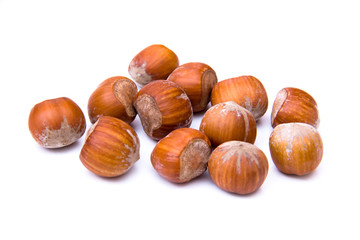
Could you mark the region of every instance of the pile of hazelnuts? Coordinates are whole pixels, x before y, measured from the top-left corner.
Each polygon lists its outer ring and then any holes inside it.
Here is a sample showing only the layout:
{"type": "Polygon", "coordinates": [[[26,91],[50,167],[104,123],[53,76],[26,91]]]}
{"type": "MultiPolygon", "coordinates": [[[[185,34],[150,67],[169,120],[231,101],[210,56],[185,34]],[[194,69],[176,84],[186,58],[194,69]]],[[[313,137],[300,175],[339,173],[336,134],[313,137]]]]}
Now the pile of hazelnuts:
{"type": "MultiPolygon", "coordinates": [[[[259,189],[267,177],[269,166],[265,153],[254,145],[257,132],[256,121],[264,115],[268,107],[268,98],[264,87],[258,79],[252,76],[242,76],[224,80],[218,82],[216,72],[207,64],[196,62],[187,63],[179,66],[179,60],[175,53],[163,45],[151,45],[140,52],[134,57],[129,66],[129,73],[133,80],[120,76],[108,78],[100,84],[90,97],[88,103],[88,114],[92,126],[87,132],[80,156],[80,160],[87,169],[102,177],[117,177],[127,172],[139,158],[140,141],[137,134],[130,125],[138,114],[145,133],[151,138],[158,141],[151,154],[151,162],[155,170],[168,181],[179,183],[187,182],[202,174],[208,169],[211,178],[217,186],[226,191],[241,194],[251,193],[259,189]],[[205,111],[199,130],[190,128],[194,112],[205,111]],[[206,110],[210,101],[212,106],[206,110]]],[[[296,88],[284,88],[276,96],[271,115],[271,123],[274,128],[269,141],[271,157],[276,167],[285,174],[305,175],[315,170],[321,161],[323,152],[323,144],[317,129],[320,121],[316,101],[306,92],[296,88]]],[[[29,129],[34,139],[42,146],[48,148],[59,148],[72,144],[84,134],[86,127],[85,117],[78,105],[69,98],[56,98],[39,103],[32,108],[29,118],[29,129]]]]}

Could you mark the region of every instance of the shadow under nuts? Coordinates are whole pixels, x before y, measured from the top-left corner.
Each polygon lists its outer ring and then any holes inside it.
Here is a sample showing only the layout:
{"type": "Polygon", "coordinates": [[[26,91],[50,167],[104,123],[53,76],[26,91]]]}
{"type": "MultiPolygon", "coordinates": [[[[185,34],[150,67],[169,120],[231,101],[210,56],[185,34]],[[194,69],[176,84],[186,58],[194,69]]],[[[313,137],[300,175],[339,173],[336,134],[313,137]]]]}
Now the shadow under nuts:
{"type": "Polygon", "coordinates": [[[182,88],[170,81],[164,80],[157,80],[146,85],[139,91],[134,101],[134,106],[140,118],[145,133],[154,140],[158,140],[164,137],[172,131],[179,128],[189,127],[192,123],[193,113],[190,100],[182,88]]]}
{"type": "Polygon", "coordinates": [[[127,172],[139,158],[139,153],[140,143],[137,135],[130,125],[119,119],[108,116],[101,116],[98,120],[88,131],[85,141],[80,154],[80,160],[86,168],[95,174],[104,177],[117,177],[127,172]]]}

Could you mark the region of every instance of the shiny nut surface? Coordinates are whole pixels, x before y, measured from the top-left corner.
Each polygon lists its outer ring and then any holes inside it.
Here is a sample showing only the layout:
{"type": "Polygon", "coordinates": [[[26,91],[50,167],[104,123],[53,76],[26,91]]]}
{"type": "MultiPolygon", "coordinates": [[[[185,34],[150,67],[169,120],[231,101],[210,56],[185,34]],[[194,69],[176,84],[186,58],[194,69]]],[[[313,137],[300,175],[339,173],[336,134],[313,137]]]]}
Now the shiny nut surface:
{"type": "Polygon", "coordinates": [[[268,107],[268,99],[266,91],[262,83],[256,78],[252,76],[241,76],[237,77],[228,79],[218,82],[214,87],[211,94],[211,104],[214,105],[224,102],[229,101],[233,101],[250,111],[254,115],[255,121],[262,117],[265,113],[268,107]]]}
{"type": "Polygon", "coordinates": [[[215,147],[227,141],[237,140],[251,143],[255,142],[257,132],[255,119],[251,113],[247,110],[236,103],[231,101],[228,102],[220,103],[208,109],[205,114],[201,122],[200,127],[200,131],[204,133],[210,140],[213,146],[215,147]]]}
{"type": "Polygon", "coordinates": [[[192,121],[193,113],[190,100],[182,88],[170,81],[164,80],[158,80],[153,82],[152,82],[142,88],[138,93],[134,101],[135,108],[138,113],[144,130],[147,135],[153,139],[158,140],[164,137],[172,131],[179,128],[189,127],[192,121]]]}
{"type": "Polygon", "coordinates": [[[128,70],[130,75],[135,81],[141,85],[145,85],[155,80],[167,79],[167,78],[174,69],[179,66],[179,61],[177,55],[171,50],[165,46],[160,44],[154,44],[144,49],[135,56],[130,63],[128,70]]]}
{"type": "Polygon", "coordinates": [[[163,177],[171,182],[180,183],[186,182],[202,174],[207,169],[207,165],[211,151],[211,144],[207,137],[204,134],[197,130],[189,128],[181,128],[173,131],[164,138],[159,141],[152,152],[151,157],[151,162],[155,170],[163,177]]]}
{"type": "Polygon", "coordinates": [[[28,121],[29,130],[37,143],[46,148],[60,148],[71,144],[78,140],[84,133],[86,128],[86,123],[84,115],[79,106],[69,98],[63,97],[61,98],[57,98],[44,101],[35,105],[31,110],[28,121]]]}
{"type": "Polygon", "coordinates": [[[131,80],[125,77],[120,76],[116,76],[107,79],[100,84],[90,97],[88,103],[88,112],[91,123],[95,123],[100,116],[112,116],[120,119],[130,124],[136,117],[136,112],[133,106],[133,100],[137,93],[137,87],[135,83],[131,80]]]}
{"type": "Polygon", "coordinates": [[[208,167],[210,177],[217,186],[226,191],[239,194],[246,194],[251,193],[259,189],[267,177],[269,165],[268,166],[268,161],[264,153],[254,145],[249,143],[238,141],[229,141],[218,146],[212,153],[209,160],[208,167]]]}
{"type": "Polygon", "coordinates": [[[208,104],[210,100],[210,95],[212,90],[214,86],[217,82],[217,77],[215,71],[211,67],[206,64],[198,62],[191,62],[182,65],[177,68],[172,72],[168,78],[169,81],[173,81],[178,85],[183,88],[190,99],[194,112],[198,112],[204,110],[208,104]]]}
{"type": "Polygon", "coordinates": [[[278,124],[294,122],[300,122],[309,124],[317,128],[319,125],[320,121],[317,103],[311,95],[301,89],[289,87],[288,88],[284,88],[280,91],[278,93],[274,102],[272,111],[271,116],[271,123],[273,127],[276,127],[278,124]]]}
{"type": "Polygon", "coordinates": [[[139,153],[140,143],[137,135],[130,125],[119,119],[108,116],[101,116],[98,120],[88,131],[86,139],[80,154],[80,160],[87,169],[96,174],[103,177],[114,177],[119,176],[127,172],[139,158],[139,153]]]}
{"type": "Polygon", "coordinates": [[[321,162],[323,153],[323,144],[319,132],[313,126],[302,123],[288,123],[284,124],[281,124],[274,128],[269,140],[271,156],[276,167],[282,172],[287,174],[304,175],[313,172],[321,162]]]}

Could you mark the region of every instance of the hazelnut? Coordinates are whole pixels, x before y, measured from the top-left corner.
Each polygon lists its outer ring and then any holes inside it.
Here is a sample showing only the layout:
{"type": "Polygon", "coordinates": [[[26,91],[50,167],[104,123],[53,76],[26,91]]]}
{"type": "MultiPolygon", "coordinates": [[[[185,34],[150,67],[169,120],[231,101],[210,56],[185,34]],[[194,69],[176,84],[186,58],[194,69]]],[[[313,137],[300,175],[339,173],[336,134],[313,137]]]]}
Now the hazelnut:
{"type": "Polygon", "coordinates": [[[241,76],[237,77],[228,79],[218,82],[214,87],[211,94],[211,104],[215,105],[219,103],[229,101],[233,101],[250,111],[254,115],[255,121],[262,117],[265,113],[268,107],[268,99],[266,91],[262,83],[256,78],[252,76],[241,76]]]}
{"type": "Polygon", "coordinates": [[[71,144],[78,140],[84,133],[86,128],[86,123],[84,115],[81,109],[75,102],[68,98],[63,97],[61,98],[57,98],[44,101],[35,105],[31,110],[28,121],[28,126],[33,138],[35,139],[37,143],[46,148],[60,148],[71,144]]]}
{"type": "Polygon", "coordinates": [[[171,50],[163,45],[156,44],[148,47],[144,49],[135,56],[130,63],[128,69],[129,73],[134,80],[141,85],[145,85],[151,82],[151,81],[165,79],[169,76],[172,71],[179,66],[179,61],[177,55],[171,50]]]}
{"type": "Polygon", "coordinates": [[[197,130],[189,128],[181,128],[173,131],[157,143],[151,155],[151,162],[155,170],[163,177],[171,182],[180,183],[186,182],[200,175],[206,171],[209,158],[211,151],[211,144],[207,137],[204,134],[197,130]]]}
{"type": "Polygon", "coordinates": [[[274,102],[272,111],[271,116],[271,123],[273,127],[277,126],[278,124],[294,122],[300,122],[309,124],[317,128],[320,122],[318,109],[317,104],[313,97],[306,92],[300,89],[289,87],[283,89],[279,91],[274,102]]]}
{"type": "Polygon", "coordinates": [[[215,147],[225,142],[233,140],[246,141],[244,142],[254,143],[256,138],[257,131],[256,126],[256,122],[252,114],[247,110],[236,103],[231,101],[228,102],[220,103],[208,109],[205,114],[200,124],[200,131],[204,133],[210,140],[213,146],[215,147]]]}
{"type": "Polygon", "coordinates": [[[136,112],[133,106],[133,100],[137,93],[137,87],[135,83],[131,80],[125,77],[117,76],[109,78],[102,82],[92,94],[89,99],[88,104],[88,112],[91,123],[95,123],[100,116],[112,116],[120,119],[124,121],[129,124],[134,120],[136,116],[136,112]]]}
{"type": "Polygon", "coordinates": [[[210,100],[210,96],[212,88],[217,82],[217,77],[215,71],[209,66],[203,63],[195,62],[191,62],[182,65],[177,68],[172,72],[168,78],[168,80],[174,82],[178,85],[183,88],[190,99],[192,106],[194,112],[198,112],[204,110],[208,104],[210,100]]]}
{"type": "Polygon", "coordinates": [[[269,143],[271,156],[276,167],[282,172],[287,174],[304,175],[313,171],[317,168],[321,161],[323,153],[323,144],[319,133],[313,126],[303,123],[287,123],[276,126],[271,134],[269,143]]]}
{"type": "Polygon", "coordinates": [[[134,106],[139,115],[143,128],[146,134],[153,139],[158,140],[164,137],[172,131],[178,128],[189,127],[192,121],[193,113],[190,101],[184,90],[174,83],[166,80],[159,80],[150,83],[142,88],[137,94],[134,101],[134,106]]]}
{"type": "Polygon", "coordinates": [[[93,173],[103,177],[114,177],[119,176],[127,172],[139,158],[139,149],[140,145],[138,137],[132,127],[120,119],[108,116],[102,116],[97,121],[88,131],[85,142],[81,150],[80,159],[84,166],[93,173]]]}
{"type": "Polygon", "coordinates": [[[238,141],[229,141],[218,146],[212,153],[209,160],[208,167],[209,174],[214,183],[223,190],[239,194],[246,194],[254,192],[261,187],[267,176],[269,166],[268,161],[264,153],[254,145],[249,143],[238,141]]]}

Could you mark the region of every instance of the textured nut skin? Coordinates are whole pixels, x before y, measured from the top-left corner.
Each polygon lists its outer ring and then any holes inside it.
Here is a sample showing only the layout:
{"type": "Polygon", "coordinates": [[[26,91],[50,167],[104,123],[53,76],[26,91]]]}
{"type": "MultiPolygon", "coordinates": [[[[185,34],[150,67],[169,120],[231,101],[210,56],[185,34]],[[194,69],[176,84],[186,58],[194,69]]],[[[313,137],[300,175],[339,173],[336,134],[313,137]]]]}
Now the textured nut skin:
{"type": "Polygon", "coordinates": [[[167,79],[167,78],[173,70],[179,66],[179,61],[177,55],[171,50],[163,45],[159,44],[154,44],[144,49],[135,56],[132,60],[129,65],[128,71],[130,75],[135,81],[141,85],[145,85],[155,80],[167,79]]]}
{"type": "Polygon", "coordinates": [[[84,166],[93,173],[103,177],[114,177],[119,176],[127,172],[139,158],[139,153],[140,143],[137,135],[130,125],[119,119],[108,116],[101,116],[98,120],[88,131],[87,136],[79,157],[84,166]]]}
{"type": "Polygon", "coordinates": [[[264,153],[258,148],[256,146],[249,143],[238,141],[229,141],[218,146],[211,154],[208,165],[208,169],[210,177],[217,186],[226,191],[239,194],[246,194],[251,193],[259,189],[267,177],[269,165],[268,166],[268,161],[264,153]]]}
{"type": "Polygon", "coordinates": [[[189,127],[191,125],[193,114],[191,103],[184,90],[171,81],[163,80],[157,80],[143,87],[138,93],[134,101],[134,106],[138,113],[144,130],[148,136],[156,140],[158,140],[164,137],[172,131],[179,128],[189,127]]]}
{"type": "Polygon", "coordinates": [[[313,126],[302,123],[284,123],[286,124],[281,124],[274,128],[269,141],[271,156],[276,167],[282,172],[288,174],[305,175],[314,171],[321,162],[323,153],[323,144],[319,133],[313,126]]]}
{"type": "Polygon", "coordinates": [[[273,128],[282,123],[299,122],[306,123],[311,125],[317,128],[320,122],[318,108],[316,102],[312,96],[306,92],[300,89],[296,88],[288,87],[283,89],[279,91],[274,102],[272,111],[271,116],[271,121],[273,128]]]}
{"type": "Polygon", "coordinates": [[[90,97],[88,103],[88,113],[91,123],[95,123],[100,116],[112,116],[120,119],[130,124],[134,120],[136,116],[136,112],[133,106],[133,99],[136,95],[137,91],[137,87],[135,83],[131,80],[125,77],[120,76],[116,76],[107,79],[100,84],[90,97]]]}
{"type": "Polygon", "coordinates": [[[200,131],[204,133],[210,140],[213,146],[215,147],[227,141],[237,140],[251,143],[255,142],[257,131],[256,126],[256,122],[252,114],[247,110],[236,103],[231,101],[228,102],[220,103],[208,109],[205,114],[201,122],[200,127],[200,131]]]}
{"type": "Polygon", "coordinates": [[[159,141],[152,152],[151,157],[151,162],[155,170],[163,177],[171,182],[180,183],[187,182],[203,173],[207,169],[207,165],[211,151],[211,144],[207,137],[204,134],[197,130],[189,128],[182,128],[173,131],[164,138],[159,141]]]}
{"type": "Polygon", "coordinates": [[[46,148],[60,148],[71,144],[78,140],[84,133],[86,128],[86,123],[84,115],[81,109],[75,102],[70,99],[65,97],[61,97],[44,101],[35,105],[31,110],[28,121],[29,130],[37,143],[46,148]]]}
{"type": "Polygon", "coordinates": [[[255,121],[262,117],[265,113],[268,107],[268,99],[266,91],[262,83],[256,78],[252,76],[241,76],[237,77],[228,79],[218,82],[214,87],[211,94],[211,104],[215,105],[219,103],[229,101],[233,101],[250,111],[254,115],[255,121]]]}
{"type": "Polygon", "coordinates": [[[214,86],[217,82],[217,77],[215,71],[211,67],[206,64],[198,62],[192,62],[181,65],[172,72],[168,78],[168,80],[174,82],[178,85],[183,88],[190,99],[192,106],[194,112],[198,112],[204,110],[208,104],[210,100],[210,95],[212,90],[214,86]]]}

